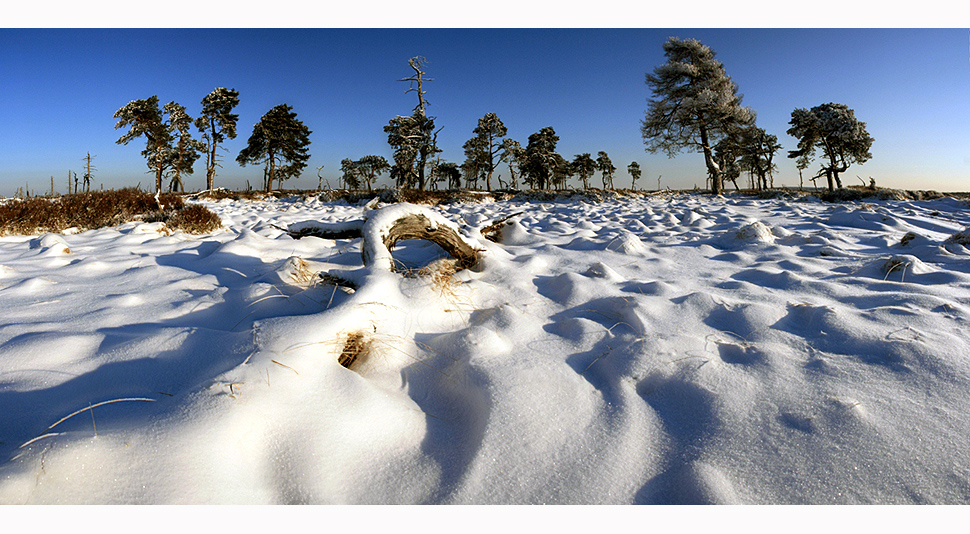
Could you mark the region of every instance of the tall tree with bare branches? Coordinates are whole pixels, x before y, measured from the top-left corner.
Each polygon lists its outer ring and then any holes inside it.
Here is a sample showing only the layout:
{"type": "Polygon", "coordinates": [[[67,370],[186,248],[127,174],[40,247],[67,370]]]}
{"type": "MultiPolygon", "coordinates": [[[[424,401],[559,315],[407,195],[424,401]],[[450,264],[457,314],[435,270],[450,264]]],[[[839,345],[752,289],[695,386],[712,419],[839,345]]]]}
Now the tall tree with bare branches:
{"type": "Polygon", "coordinates": [[[419,55],[409,59],[409,64],[416,74],[398,81],[408,81],[412,86],[404,93],[417,92],[418,102],[411,116],[399,116],[391,120],[384,130],[388,135],[388,142],[395,151],[394,156],[395,163],[391,170],[391,176],[402,187],[418,187],[421,191],[426,189],[425,171],[430,157],[440,151],[435,144],[436,134],[434,130],[434,117],[428,117],[426,113],[427,102],[424,97],[423,82],[434,80],[423,76],[427,73],[422,70],[427,60],[419,55]]]}

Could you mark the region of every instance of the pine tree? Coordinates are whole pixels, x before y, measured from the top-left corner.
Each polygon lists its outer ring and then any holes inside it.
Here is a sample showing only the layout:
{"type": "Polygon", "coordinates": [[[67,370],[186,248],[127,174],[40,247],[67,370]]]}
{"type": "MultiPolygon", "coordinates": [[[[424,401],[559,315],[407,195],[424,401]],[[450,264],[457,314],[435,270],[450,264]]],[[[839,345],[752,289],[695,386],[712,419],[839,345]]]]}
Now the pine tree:
{"type": "Polygon", "coordinates": [[[563,158],[556,151],[556,146],[559,139],[552,127],[544,127],[540,131],[529,136],[528,143],[520,165],[520,169],[527,184],[536,189],[546,189],[550,183],[559,160],[563,158]]]}
{"type": "Polygon", "coordinates": [[[810,110],[800,108],[793,111],[788,134],[798,139],[798,149],[789,153],[789,158],[797,158],[798,169],[806,169],[814,157],[817,148],[822,151],[822,156],[828,160],[816,177],[824,173],[827,178],[829,191],[843,187],[839,175],[853,163],[863,164],[872,157],[870,150],[873,140],[866,130],[866,124],[855,118],[854,111],[843,104],[828,103],[814,107],[810,110]]]}
{"type": "Polygon", "coordinates": [[[393,156],[394,162],[390,174],[399,187],[413,188],[416,186],[423,191],[425,187],[425,168],[428,156],[441,151],[434,145],[434,123],[431,119],[416,112],[410,116],[400,116],[393,118],[383,129],[388,135],[388,143],[394,150],[393,156]]]}
{"type": "Polygon", "coordinates": [[[742,170],[746,170],[758,177],[759,189],[767,189],[773,186],[772,174],[777,170],[777,166],[773,163],[773,158],[776,152],[782,148],[778,141],[777,136],[769,134],[764,130],[756,126],[752,125],[741,130],[740,141],[740,160],[739,164],[742,170]]]}
{"type": "Polygon", "coordinates": [[[500,160],[508,164],[511,177],[509,188],[514,190],[518,188],[518,177],[516,174],[516,168],[520,167],[524,157],[525,149],[521,146],[519,142],[507,137],[503,139],[500,160]]]}
{"type": "Polygon", "coordinates": [[[714,159],[720,169],[722,183],[726,181],[733,181],[736,190],[740,190],[737,180],[740,176],[742,169],[737,160],[742,156],[742,149],[741,140],[738,135],[730,135],[720,140],[714,147],[714,159]]]}
{"type": "Polygon", "coordinates": [[[366,155],[355,162],[361,177],[366,185],[368,191],[372,191],[372,184],[379,175],[391,167],[384,157],[376,155],[366,155]]]}
{"type": "Polygon", "coordinates": [[[552,174],[550,180],[555,189],[562,190],[566,189],[568,185],[568,181],[574,173],[574,168],[566,159],[556,152],[552,157],[552,174]]]}
{"type": "Polygon", "coordinates": [[[309,136],[312,132],[298,119],[291,106],[281,103],[267,112],[254,127],[247,145],[239,154],[236,160],[242,167],[249,163],[264,163],[266,167],[266,191],[271,191],[275,180],[279,182],[297,176],[306,166],[306,162],[309,158],[308,147],[310,143],[309,136]]]}
{"type": "Polygon", "coordinates": [[[475,136],[466,141],[463,148],[466,158],[461,168],[466,178],[466,187],[470,189],[477,189],[478,180],[486,176],[488,169],[488,158],[485,146],[484,141],[480,136],[475,136]]]}
{"type": "Polygon", "coordinates": [[[612,163],[609,157],[605,151],[599,151],[597,160],[596,161],[596,168],[602,172],[603,189],[613,189],[613,174],[617,168],[612,163]]]}
{"type": "Polygon", "coordinates": [[[672,36],[663,46],[668,61],[646,76],[646,82],[654,94],[640,128],[647,150],[653,153],[663,150],[670,158],[685,148],[703,153],[714,193],[719,194],[722,188],[721,170],[714,157],[713,149],[715,144],[735,128],[753,123],[755,115],[751,109],[741,106],[741,95],[737,94],[737,86],[726,73],[723,66],[710,48],[693,39],[682,40],[672,36]]]}
{"type": "Polygon", "coordinates": [[[135,138],[143,135],[146,139],[146,147],[142,154],[146,159],[149,168],[154,170],[156,175],[156,192],[161,192],[163,171],[167,154],[171,151],[172,136],[169,130],[162,121],[162,112],[158,105],[158,98],[156,94],[147,99],[131,101],[116,112],[113,117],[118,119],[114,129],[130,127],[128,132],[118,139],[117,144],[126,144],[135,138]]]}
{"type": "Polygon", "coordinates": [[[641,171],[639,163],[634,161],[628,165],[627,170],[633,180],[631,185],[632,189],[636,190],[636,182],[641,176],[641,171]]]}
{"type": "Polygon", "coordinates": [[[227,138],[235,140],[238,115],[230,113],[232,109],[239,104],[238,91],[221,87],[217,87],[202,100],[202,110],[199,117],[195,120],[195,125],[202,133],[205,145],[206,161],[206,189],[211,190],[214,186],[215,167],[220,166],[217,162],[217,146],[227,138]]]}
{"type": "Polygon", "coordinates": [[[494,170],[500,160],[500,152],[503,146],[501,140],[507,133],[507,129],[495,113],[487,113],[484,117],[480,118],[477,126],[473,131],[476,136],[465,143],[466,160],[474,159],[478,170],[485,179],[486,185],[486,190],[491,191],[491,181],[494,170]]]}
{"type": "Polygon", "coordinates": [[[454,190],[460,189],[461,185],[461,171],[456,163],[452,162],[443,162],[438,165],[438,172],[446,181],[448,188],[454,190]]]}
{"type": "Polygon", "coordinates": [[[578,174],[583,185],[583,189],[589,189],[589,178],[596,172],[596,162],[591,157],[590,153],[576,154],[572,163],[575,173],[578,174]]]}
{"type": "Polygon", "coordinates": [[[190,129],[194,121],[186,112],[186,108],[173,101],[165,105],[163,111],[168,115],[166,126],[175,141],[175,145],[166,158],[164,165],[170,170],[172,177],[169,190],[173,192],[177,186],[179,191],[184,192],[184,186],[181,179],[181,173],[192,174],[194,171],[194,164],[200,157],[199,150],[206,149],[203,144],[191,137],[190,129]]]}
{"type": "Polygon", "coordinates": [[[360,189],[360,179],[359,181],[360,171],[357,162],[349,158],[346,158],[341,161],[341,172],[343,173],[341,178],[343,189],[356,190],[360,189]]]}
{"type": "Polygon", "coordinates": [[[388,142],[395,151],[394,156],[395,163],[391,170],[391,176],[400,187],[413,187],[417,185],[418,189],[425,190],[426,186],[425,171],[430,158],[441,151],[436,144],[436,134],[434,130],[434,117],[428,117],[426,113],[427,102],[424,97],[423,82],[434,80],[424,77],[425,72],[421,70],[427,60],[419,55],[409,59],[409,64],[416,74],[398,81],[409,81],[411,86],[406,92],[417,92],[418,103],[410,117],[399,116],[391,120],[384,130],[388,135],[388,142]]]}

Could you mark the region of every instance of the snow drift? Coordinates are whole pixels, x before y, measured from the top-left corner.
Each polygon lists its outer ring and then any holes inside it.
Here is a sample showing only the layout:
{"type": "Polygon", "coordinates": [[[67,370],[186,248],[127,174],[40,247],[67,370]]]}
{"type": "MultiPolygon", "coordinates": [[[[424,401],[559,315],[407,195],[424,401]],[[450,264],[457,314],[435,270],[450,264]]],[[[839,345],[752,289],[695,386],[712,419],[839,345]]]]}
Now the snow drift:
{"type": "Polygon", "coordinates": [[[367,217],[363,207],[311,199],[206,202],[227,228],[210,236],[166,235],[138,223],[70,235],[0,237],[0,503],[443,503],[456,504],[791,503],[970,503],[970,416],[970,258],[963,239],[970,220],[965,204],[951,200],[873,202],[866,206],[677,195],[590,201],[487,202],[420,209],[483,250],[479,266],[454,272],[436,269],[441,249],[401,241],[381,265],[406,258],[423,268],[397,272],[363,265],[360,239],[291,238],[283,229],[316,224],[341,229],[367,217]],[[512,214],[494,242],[480,238],[481,227],[512,214]],[[338,278],[355,281],[354,289],[332,282],[338,278]],[[353,350],[352,369],[339,364],[353,350]]]}

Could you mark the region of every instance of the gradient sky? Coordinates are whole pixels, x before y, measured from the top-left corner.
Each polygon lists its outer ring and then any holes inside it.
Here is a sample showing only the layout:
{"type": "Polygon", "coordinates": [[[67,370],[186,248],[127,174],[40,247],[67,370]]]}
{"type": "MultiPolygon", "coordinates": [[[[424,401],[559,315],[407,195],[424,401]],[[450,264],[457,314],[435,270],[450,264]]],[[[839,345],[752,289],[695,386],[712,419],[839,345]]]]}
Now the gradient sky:
{"type": "MultiPolygon", "coordinates": [[[[854,186],[873,176],[881,187],[970,192],[970,32],[966,29],[200,29],[40,29],[0,28],[0,195],[9,196],[25,184],[38,193],[47,192],[53,175],[55,191],[65,192],[68,169],[83,175],[82,160],[89,151],[95,158],[95,187],[154,186],[143,156],[144,139],[118,146],[113,113],[131,100],[157,95],[161,104],[176,100],[195,118],[202,98],[218,85],[240,91],[238,137],[229,141],[215,185],[231,188],[261,187],[262,166],[241,167],[234,161],[261,116],[276,104],[288,103],[312,132],[308,166],[301,178],[287,181],[284,188],[316,188],[318,166],[331,185],[338,184],[341,159],[374,154],[392,157],[383,128],[393,116],[410,114],[417,99],[399,79],[412,75],[407,59],[418,54],[426,58],[428,114],[436,117],[443,160],[463,162],[462,146],[484,113],[495,112],[508,128],[508,135],[525,146],[529,135],[551,125],[560,137],[558,152],[570,160],[578,153],[607,151],[618,170],[614,185],[629,188],[628,163],[638,161],[644,173],[639,188],[655,189],[660,174],[663,188],[705,187],[703,155],[685,151],[675,158],[645,152],[639,128],[651,94],[643,76],[665,61],[661,46],[668,37],[695,38],[712,48],[743,95],[743,104],[757,111],[757,124],[780,139],[776,185],[798,186],[799,176],[793,160],[786,157],[797,141],[786,134],[792,110],[834,101],[851,107],[874,139],[871,161],[848,168],[843,183],[854,186]]],[[[201,159],[185,182],[190,190],[204,189],[204,163],[201,159]]],[[[804,175],[815,174],[817,162],[804,175]]],[[[508,178],[505,165],[497,171],[508,178]]],[[[389,184],[386,173],[378,184],[389,184]]]]}

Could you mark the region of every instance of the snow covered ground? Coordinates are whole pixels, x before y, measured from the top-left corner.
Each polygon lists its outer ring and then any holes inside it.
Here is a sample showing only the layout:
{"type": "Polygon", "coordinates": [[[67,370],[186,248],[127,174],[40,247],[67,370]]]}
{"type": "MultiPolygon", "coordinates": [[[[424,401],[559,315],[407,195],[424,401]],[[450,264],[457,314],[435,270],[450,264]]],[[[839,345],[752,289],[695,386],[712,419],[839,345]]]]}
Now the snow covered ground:
{"type": "MultiPolygon", "coordinates": [[[[222,217],[226,229],[207,236],[168,235],[160,224],[134,224],[73,234],[0,238],[0,503],[361,503],[558,504],[690,503],[813,504],[846,503],[970,503],[970,246],[968,205],[956,199],[830,204],[817,201],[676,195],[605,201],[492,202],[426,207],[454,223],[485,251],[477,270],[406,277],[361,264],[360,240],[291,239],[282,228],[352,221],[364,217],[364,207],[309,199],[204,202],[222,217]],[[503,227],[501,244],[484,240],[478,229],[520,211],[503,227]],[[318,281],[320,271],[359,283],[356,293],[318,281]],[[360,361],[353,371],[337,363],[350,346],[358,347],[360,361]]],[[[393,252],[396,262],[416,271],[442,252],[433,243],[405,242],[393,252]]]]}

